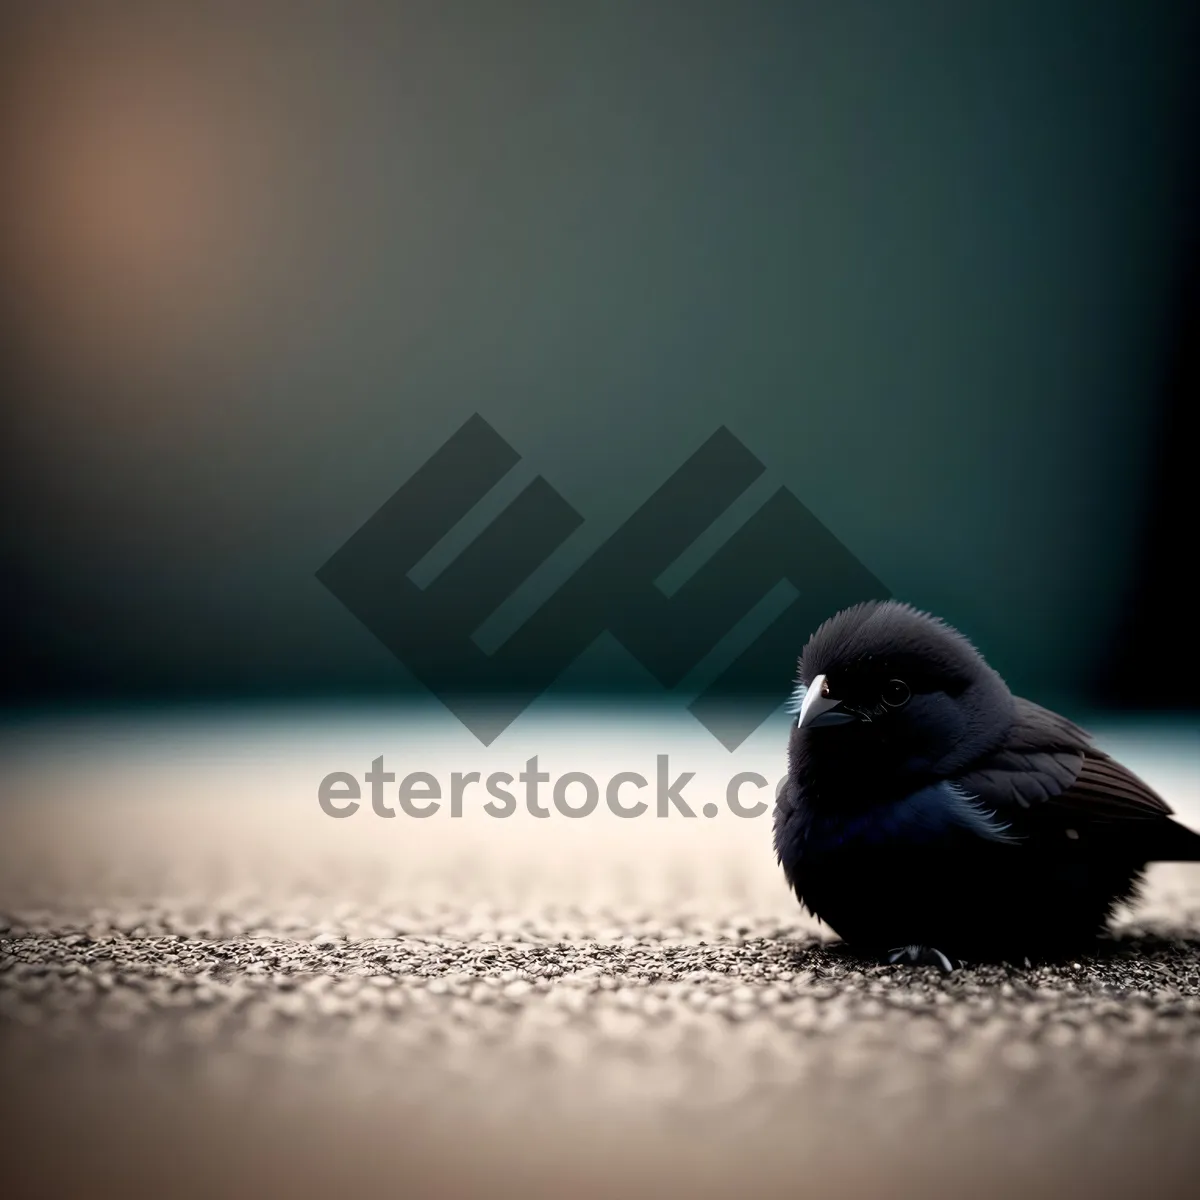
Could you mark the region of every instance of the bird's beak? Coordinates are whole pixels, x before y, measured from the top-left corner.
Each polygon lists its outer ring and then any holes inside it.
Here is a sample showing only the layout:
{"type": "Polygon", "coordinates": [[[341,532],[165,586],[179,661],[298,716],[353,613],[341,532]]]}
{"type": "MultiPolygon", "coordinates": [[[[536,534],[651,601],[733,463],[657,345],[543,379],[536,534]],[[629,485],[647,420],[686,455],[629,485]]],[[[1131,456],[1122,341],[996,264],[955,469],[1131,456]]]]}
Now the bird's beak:
{"type": "Polygon", "coordinates": [[[797,728],[808,729],[851,722],[857,719],[854,715],[843,708],[841,702],[828,694],[828,683],[825,675],[818,675],[813,680],[807,692],[799,713],[797,728]]]}

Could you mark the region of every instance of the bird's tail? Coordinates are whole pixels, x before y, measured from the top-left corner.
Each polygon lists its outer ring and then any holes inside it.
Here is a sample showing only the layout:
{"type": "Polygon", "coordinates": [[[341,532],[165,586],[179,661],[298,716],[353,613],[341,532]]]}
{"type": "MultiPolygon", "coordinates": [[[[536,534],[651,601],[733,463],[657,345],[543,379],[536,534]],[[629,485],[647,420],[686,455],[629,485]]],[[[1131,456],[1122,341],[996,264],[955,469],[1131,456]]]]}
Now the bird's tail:
{"type": "Polygon", "coordinates": [[[1150,861],[1177,862],[1200,861],[1200,834],[1173,820],[1169,819],[1158,823],[1159,827],[1153,842],[1150,861]]]}

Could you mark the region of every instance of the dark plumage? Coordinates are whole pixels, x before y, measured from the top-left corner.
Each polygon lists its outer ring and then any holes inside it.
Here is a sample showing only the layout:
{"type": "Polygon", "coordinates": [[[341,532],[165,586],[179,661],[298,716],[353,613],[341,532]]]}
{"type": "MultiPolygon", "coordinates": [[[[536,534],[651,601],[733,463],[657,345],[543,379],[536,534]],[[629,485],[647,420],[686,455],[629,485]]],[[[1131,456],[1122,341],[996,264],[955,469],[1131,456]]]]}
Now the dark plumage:
{"type": "Polygon", "coordinates": [[[789,778],[775,809],[775,849],[790,884],[803,904],[849,943],[867,953],[931,961],[1054,957],[1078,951],[1102,932],[1115,905],[1132,895],[1150,860],[1200,860],[1200,837],[1171,819],[1171,808],[1144,783],[1092,744],[1089,735],[1065,718],[1014,695],[964,636],[930,614],[893,601],[864,603],[835,615],[813,634],[801,655],[789,754],[789,778]]]}

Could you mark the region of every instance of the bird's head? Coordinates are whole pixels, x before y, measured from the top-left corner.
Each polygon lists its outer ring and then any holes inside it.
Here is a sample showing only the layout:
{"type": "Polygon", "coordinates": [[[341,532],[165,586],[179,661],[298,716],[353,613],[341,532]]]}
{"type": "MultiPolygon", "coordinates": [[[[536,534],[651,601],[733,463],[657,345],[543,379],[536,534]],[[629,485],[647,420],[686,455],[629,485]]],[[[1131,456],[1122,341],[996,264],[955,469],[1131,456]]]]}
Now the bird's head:
{"type": "Polygon", "coordinates": [[[828,757],[878,772],[945,776],[1001,743],[1014,718],[1014,700],[1006,684],[962,634],[935,617],[897,601],[861,603],[830,618],[813,633],[801,654],[792,708],[796,718],[791,739],[814,758],[828,757]]]}

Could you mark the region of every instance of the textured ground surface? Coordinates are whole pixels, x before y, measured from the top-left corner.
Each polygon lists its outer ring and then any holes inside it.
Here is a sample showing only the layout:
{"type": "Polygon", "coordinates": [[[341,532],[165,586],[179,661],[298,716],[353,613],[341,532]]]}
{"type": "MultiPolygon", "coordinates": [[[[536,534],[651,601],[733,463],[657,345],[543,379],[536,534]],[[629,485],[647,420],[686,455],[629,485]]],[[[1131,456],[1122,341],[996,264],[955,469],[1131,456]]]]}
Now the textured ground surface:
{"type": "MultiPolygon", "coordinates": [[[[1200,868],[1156,867],[1142,903],[1100,955],[1069,964],[965,969],[952,974],[858,962],[796,911],[770,861],[766,820],[624,821],[507,820],[329,821],[310,802],[320,750],[280,756],[278,739],[253,739],[211,755],[212,740],[158,733],[147,756],[143,734],[9,742],[0,833],[0,1045],[5,1129],[20,1147],[17,1195],[142,1190],[243,1194],[270,1188],[317,1196],[354,1186],[415,1194],[688,1193],[813,1194],[1192,1194],[1200,1160],[1200,868]]],[[[1198,800],[1192,750],[1146,746],[1140,767],[1185,815],[1198,800]]]]}

